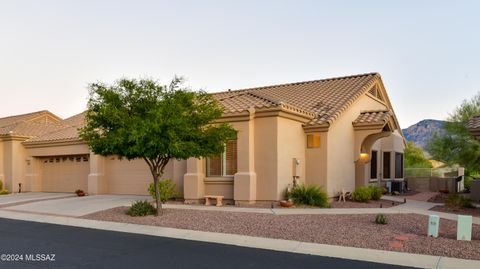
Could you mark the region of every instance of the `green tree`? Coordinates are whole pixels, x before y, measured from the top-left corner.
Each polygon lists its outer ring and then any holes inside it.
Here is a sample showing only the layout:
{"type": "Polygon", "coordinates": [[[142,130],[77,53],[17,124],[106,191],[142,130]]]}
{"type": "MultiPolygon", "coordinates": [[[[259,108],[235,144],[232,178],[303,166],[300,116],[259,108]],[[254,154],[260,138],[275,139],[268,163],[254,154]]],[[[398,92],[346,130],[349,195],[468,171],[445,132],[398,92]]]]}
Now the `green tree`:
{"type": "Polygon", "coordinates": [[[430,162],[426,157],[423,150],[419,147],[415,145],[412,141],[409,141],[404,151],[405,168],[432,168],[432,164],[430,162]]]}
{"type": "Polygon", "coordinates": [[[441,161],[450,165],[457,164],[465,167],[468,172],[480,172],[480,144],[470,133],[468,129],[468,122],[472,116],[480,114],[480,93],[469,100],[464,100],[461,105],[456,108],[453,113],[449,115],[448,121],[444,124],[445,134],[443,135],[435,135],[430,141],[427,148],[433,159],[441,161]]]}
{"type": "Polygon", "coordinates": [[[236,136],[236,131],[227,123],[215,124],[215,120],[221,117],[223,109],[217,100],[211,95],[201,91],[192,91],[182,86],[183,79],[175,77],[169,85],[165,86],[151,79],[122,79],[109,86],[103,83],[94,83],[89,85],[89,94],[88,109],[86,115],[86,125],[80,130],[81,138],[87,142],[94,153],[105,156],[116,155],[127,158],[129,160],[141,158],[147,163],[152,175],[156,194],[156,214],[161,213],[160,191],[158,187],[158,183],[164,172],[164,168],[171,159],[182,159],[206,157],[218,154],[223,152],[225,143],[236,136]]]}

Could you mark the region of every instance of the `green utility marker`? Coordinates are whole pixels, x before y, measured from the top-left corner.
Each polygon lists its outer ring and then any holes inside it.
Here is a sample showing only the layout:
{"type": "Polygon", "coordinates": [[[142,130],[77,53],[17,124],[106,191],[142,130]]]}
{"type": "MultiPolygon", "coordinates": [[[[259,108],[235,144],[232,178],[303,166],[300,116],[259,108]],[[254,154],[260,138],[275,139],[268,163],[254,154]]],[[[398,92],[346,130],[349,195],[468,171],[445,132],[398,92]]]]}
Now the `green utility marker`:
{"type": "Polygon", "coordinates": [[[428,236],[434,237],[438,237],[439,225],[439,223],[440,219],[438,215],[429,215],[428,228],[428,236]]]}
{"type": "Polygon", "coordinates": [[[457,232],[457,240],[460,240],[471,241],[472,231],[472,216],[460,215],[458,215],[457,232]]]}

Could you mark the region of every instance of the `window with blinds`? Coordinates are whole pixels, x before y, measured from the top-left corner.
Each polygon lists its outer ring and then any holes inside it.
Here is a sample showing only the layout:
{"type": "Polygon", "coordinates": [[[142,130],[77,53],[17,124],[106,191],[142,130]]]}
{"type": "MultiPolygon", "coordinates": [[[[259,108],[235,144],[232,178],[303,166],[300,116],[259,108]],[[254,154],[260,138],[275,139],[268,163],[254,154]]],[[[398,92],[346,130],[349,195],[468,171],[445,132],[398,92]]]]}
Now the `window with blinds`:
{"type": "Polygon", "coordinates": [[[230,140],[225,144],[225,149],[223,153],[216,156],[207,158],[206,160],[207,170],[206,168],[207,177],[216,177],[214,176],[220,177],[233,176],[237,171],[237,140],[230,140]]]}

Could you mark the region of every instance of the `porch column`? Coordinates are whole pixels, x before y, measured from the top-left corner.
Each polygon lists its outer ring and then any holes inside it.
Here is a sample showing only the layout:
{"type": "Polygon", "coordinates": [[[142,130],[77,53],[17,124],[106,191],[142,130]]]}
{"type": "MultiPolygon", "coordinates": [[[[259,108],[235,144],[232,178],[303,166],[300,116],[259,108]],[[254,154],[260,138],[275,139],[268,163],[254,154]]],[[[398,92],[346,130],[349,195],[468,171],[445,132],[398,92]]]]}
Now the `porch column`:
{"type": "Polygon", "coordinates": [[[199,159],[195,158],[189,158],[187,161],[187,172],[184,176],[184,195],[185,203],[190,204],[195,203],[199,203],[200,199],[204,198],[205,193],[204,180],[205,176],[203,166],[203,161],[199,159]]]}
{"type": "Polygon", "coordinates": [[[87,192],[90,194],[101,194],[107,192],[107,185],[105,173],[105,157],[95,154],[91,151],[89,160],[90,168],[90,172],[88,176],[88,188],[87,192]]]}
{"type": "Polygon", "coordinates": [[[234,176],[234,199],[236,204],[247,203],[254,203],[256,199],[256,175],[254,165],[254,119],[255,111],[252,107],[249,111],[249,121],[236,122],[235,125],[239,131],[237,135],[237,172],[234,176]]]}

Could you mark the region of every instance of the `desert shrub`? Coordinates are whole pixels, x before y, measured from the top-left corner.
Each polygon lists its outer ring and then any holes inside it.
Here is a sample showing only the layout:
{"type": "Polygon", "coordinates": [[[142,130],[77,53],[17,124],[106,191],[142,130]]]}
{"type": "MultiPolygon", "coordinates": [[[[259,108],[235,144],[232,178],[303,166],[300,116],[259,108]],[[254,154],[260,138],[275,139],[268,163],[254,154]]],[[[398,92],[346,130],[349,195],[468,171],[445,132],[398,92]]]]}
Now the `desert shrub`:
{"type": "Polygon", "coordinates": [[[374,185],[368,187],[369,190],[371,195],[371,199],[374,200],[380,200],[381,197],[383,192],[381,187],[374,185]]]}
{"type": "Polygon", "coordinates": [[[10,193],[8,190],[4,189],[2,190],[0,190],[0,195],[5,195],[10,193]]]}
{"type": "MultiPolygon", "coordinates": [[[[176,184],[170,179],[164,179],[159,181],[158,185],[159,185],[160,196],[160,200],[163,202],[167,201],[169,199],[179,196],[179,195],[176,190],[176,184]]],[[[151,183],[148,188],[149,194],[153,197],[151,198],[156,199],[156,195],[155,190],[154,183],[151,183]]]]}
{"type": "Polygon", "coordinates": [[[384,225],[388,224],[388,220],[386,216],[387,215],[381,214],[377,214],[375,219],[375,223],[384,225]]]}
{"type": "Polygon", "coordinates": [[[327,194],[318,186],[312,185],[307,186],[302,184],[303,185],[298,185],[292,188],[291,192],[286,196],[291,198],[294,202],[298,204],[315,206],[322,207],[327,207],[329,206],[327,194]]]}
{"type": "Polygon", "coordinates": [[[156,211],[153,205],[151,205],[148,201],[144,200],[146,201],[137,201],[133,203],[132,204],[130,208],[128,209],[127,214],[131,216],[144,216],[151,215],[155,214],[156,211]]]}
{"type": "Polygon", "coordinates": [[[474,208],[474,206],[471,199],[465,197],[457,193],[451,193],[445,200],[445,207],[451,209],[470,208],[474,208]]]}
{"type": "Polygon", "coordinates": [[[352,198],[354,201],[361,202],[368,202],[372,198],[370,189],[367,187],[358,187],[352,194],[352,198]]]}

